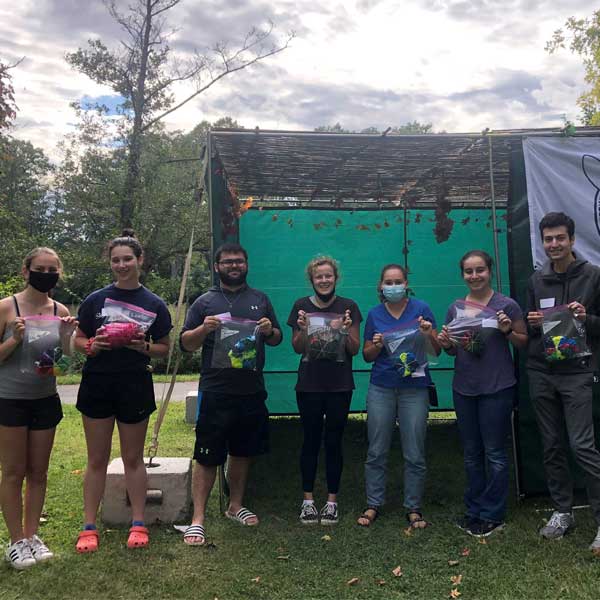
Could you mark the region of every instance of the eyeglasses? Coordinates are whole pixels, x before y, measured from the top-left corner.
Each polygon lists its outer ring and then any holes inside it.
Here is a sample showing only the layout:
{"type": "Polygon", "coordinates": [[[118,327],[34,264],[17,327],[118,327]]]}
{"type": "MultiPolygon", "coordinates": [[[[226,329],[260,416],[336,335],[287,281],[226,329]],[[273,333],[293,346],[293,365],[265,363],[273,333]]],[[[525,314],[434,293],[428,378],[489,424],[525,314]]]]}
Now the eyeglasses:
{"type": "Polygon", "coordinates": [[[219,261],[218,264],[227,267],[236,265],[239,266],[243,266],[247,263],[245,259],[224,259],[226,260],[219,261]]]}

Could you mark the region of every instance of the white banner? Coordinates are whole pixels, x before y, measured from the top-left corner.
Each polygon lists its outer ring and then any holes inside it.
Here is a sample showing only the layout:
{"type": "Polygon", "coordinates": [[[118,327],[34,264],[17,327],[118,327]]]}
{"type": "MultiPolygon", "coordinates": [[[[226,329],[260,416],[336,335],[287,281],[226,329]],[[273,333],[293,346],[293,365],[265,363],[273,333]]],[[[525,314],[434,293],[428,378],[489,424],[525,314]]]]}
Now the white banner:
{"type": "Polygon", "coordinates": [[[535,269],[539,268],[547,259],[543,250],[538,224],[544,215],[549,212],[565,212],[575,221],[575,251],[578,257],[583,258],[596,265],[600,265],[600,138],[548,138],[528,138],[523,141],[530,223],[530,231],[532,252],[535,269]]]}

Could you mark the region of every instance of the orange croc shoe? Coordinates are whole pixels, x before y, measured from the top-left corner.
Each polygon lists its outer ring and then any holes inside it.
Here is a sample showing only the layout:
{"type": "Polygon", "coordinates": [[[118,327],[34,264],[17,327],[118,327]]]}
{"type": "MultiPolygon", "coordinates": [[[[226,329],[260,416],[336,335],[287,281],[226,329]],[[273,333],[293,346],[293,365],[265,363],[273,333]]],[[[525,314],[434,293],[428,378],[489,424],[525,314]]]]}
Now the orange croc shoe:
{"type": "Polygon", "coordinates": [[[89,553],[94,552],[98,550],[99,542],[99,535],[97,530],[83,530],[79,532],[77,541],[76,546],[76,551],[79,553],[89,553]]]}
{"type": "Polygon", "coordinates": [[[131,549],[135,548],[146,547],[149,545],[149,532],[147,528],[143,526],[132,526],[129,531],[129,535],[127,543],[127,547],[131,549]]]}

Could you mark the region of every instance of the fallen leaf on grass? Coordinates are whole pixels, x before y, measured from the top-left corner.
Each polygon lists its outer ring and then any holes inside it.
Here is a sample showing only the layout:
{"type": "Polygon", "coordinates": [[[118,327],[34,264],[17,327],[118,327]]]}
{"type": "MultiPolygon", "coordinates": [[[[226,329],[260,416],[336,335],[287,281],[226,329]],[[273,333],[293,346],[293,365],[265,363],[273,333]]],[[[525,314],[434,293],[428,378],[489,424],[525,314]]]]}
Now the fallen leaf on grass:
{"type": "Polygon", "coordinates": [[[460,592],[456,589],[452,589],[450,592],[449,597],[455,599],[461,596],[461,592],[460,592]]]}
{"type": "Polygon", "coordinates": [[[386,583],[384,579],[376,579],[376,584],[379,586],[384,586],[386,583]]]}
{"type": "Polygon", "coordinates": [[[44,524],[44,523],[48,522],[48,519],[44,517],[40,517],[39,522],[40,524],[44,524]]]}
{"type": "Polygon", "coordinates": [[[487,541],[485,538],[479,538],[478,541],[478,543],[483,545],[487,545],[488,542],[487,541]]]}
{"type": "Polygon", "coordinates": [[[398,566],[392,570],[392,574],[396,577],[401,577],[403,574],[401,566],[400,565],[398,566]]]}
{"type": "Polygon", "coordinates": [[[327,535],[323,535],[321,538],[322,541],[331,541],[331,536],[327,535]]]}
{"type": "Polygon", "coordinates": [[[462,574],[460,574],[456,576],[452,576],[451,579],[452,584],[456,586],[460,585],[462,582],[462,574]]]}
{"type": "Polygon", "coordinates": [[[409,537],[412,536],[413,532],[413,528],[410,526],[403,531],[405,536],[409,537]]]}
{"type": "Polygon", "coordinates": [[[290,555],[289,554],[287,555],[283,555],[277,556],[277,560],[288,560],[290,559],[290,555]]]}
{"type": "Polygon", "coordinates": [[[82,469],[76,469],[71,471],[71,474],[76,475],[80,475],[83,471],[82,469]]]}
{"type": "Polygon", "coordinates": [[[252,579],[250,580],[255,583],[259,583],[261,579],[261,578],[262,577],[258,576],[252,579]]]}
{"type": "Polygon", "coordinates": [[[457,560],[448,560],[448,565],[452,567],[455,566],[459,565],[459,561],[457,560]]]}
{"type": "Polygon", "coordinates": [[[352,577],[348,582],[347,580],[346,585],[351,586],[358,584],[360,580],[360,578],[356,577],[352,577]]]}
{"type": "Polygon", "coordinates": [[[465,556],[465,557],[470,555],[470,549],[468,548],[464,548],[461,553],[461,556],[465,556]]]}

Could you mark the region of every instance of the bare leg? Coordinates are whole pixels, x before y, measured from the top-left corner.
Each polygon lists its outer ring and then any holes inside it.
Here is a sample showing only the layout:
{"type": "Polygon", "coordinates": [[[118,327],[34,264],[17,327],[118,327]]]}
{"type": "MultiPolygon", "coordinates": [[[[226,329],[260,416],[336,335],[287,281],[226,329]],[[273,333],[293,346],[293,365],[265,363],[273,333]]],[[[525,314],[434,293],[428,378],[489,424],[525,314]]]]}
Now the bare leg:
{"type": "MultiPolygon", "coordinates": [[[[251,459],[248,457],[237,457],[229,455],[228,460],[228,466],[227,473],[230,490],[230,500],[228,510],[230,514],[236,514],[243,505],[243,497],[245,492],[250,464],[251,459]]],[[[259,522],[258,518],[253,518],[248,520],[248,525],[257,525],[259,522]]]]}
{"type": "Polygon", "coordinates": [[[106,477],[106,473],[110,455],[114,425],[114,417],[102,419],[93,419],[85,416],[82,417],[86,441],[88,462],[85,474],[83,487],[84,505],[84,520],[86,524],[95,524],[98,508],[104,492],[106,477]]]}
{"type": "Polygon", "coordinates": [[[132,520],[143,522],[147,488],[147,473],[143,458],[145,440],[149,418],[137,424],[128,424],[117,422],[120,437],[121,453],[124,465],[124,469],[126,486],[132,508],[132,520]]]}
{"type": "Polygon", "coordinates": [[[49,462],[55,435],[56,427],[50,429],[40,430],[29,430],[28,441],[26,477],[25,509],[24,528],[25,537],[30,538],[37,532],[46,494],[47,476],[49,462]]]}
{"type": "MultiPolygon", "coordinates": [[[[192,491],[194,510],[191,525],[204,525],[205,516],[208,499],[216,478],[217,466],[205,466],[195,462],[192,475],[192,491]]],[[[184,541],[189,544],[199,544],[202,540],[198,537],[187,537],[184,541]]]]}
{"type": "Polygon", "coordinates": [[[0,465],[2,472],[0,480],[0,506],[12,543],[25,538],[22,519],[23,519],[23,507],[22,488],[26,472],[27,452],[27,443],[28,429],[24,427],[10,427],[0,426],[0,465]]]}

